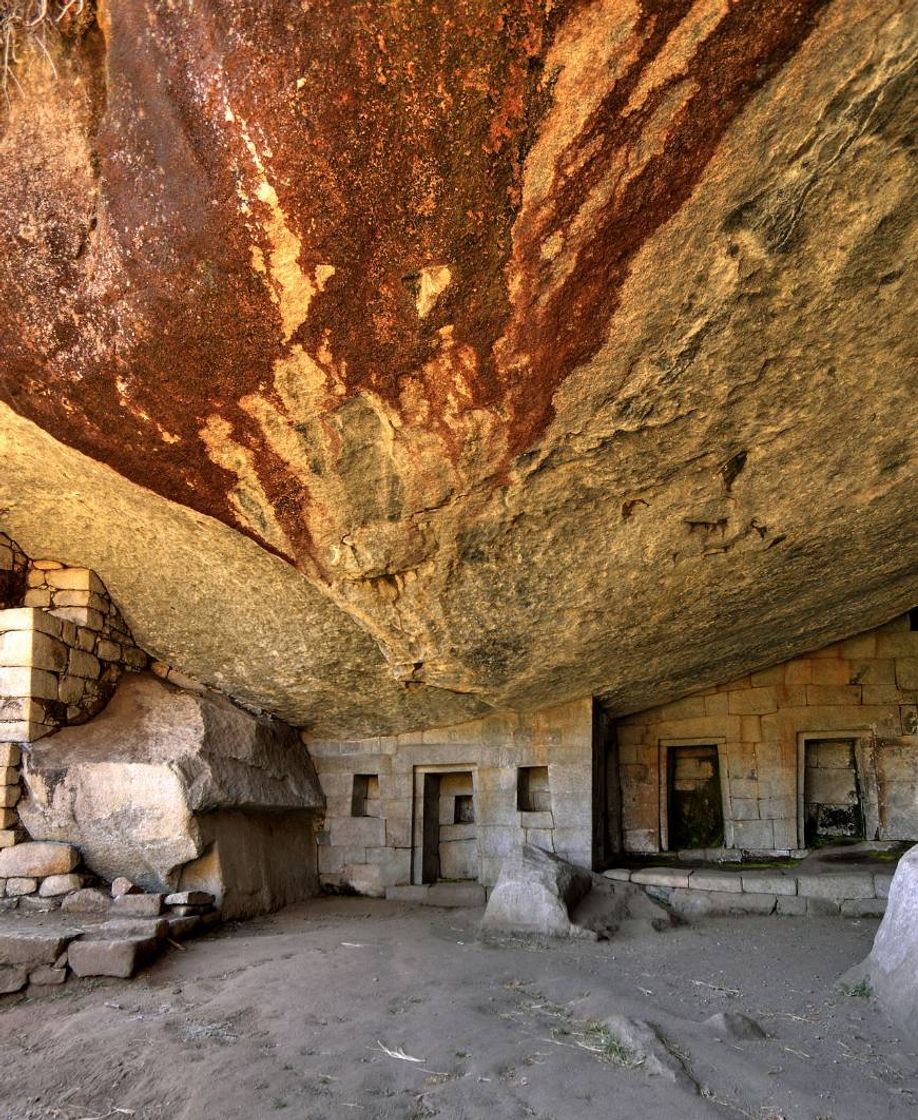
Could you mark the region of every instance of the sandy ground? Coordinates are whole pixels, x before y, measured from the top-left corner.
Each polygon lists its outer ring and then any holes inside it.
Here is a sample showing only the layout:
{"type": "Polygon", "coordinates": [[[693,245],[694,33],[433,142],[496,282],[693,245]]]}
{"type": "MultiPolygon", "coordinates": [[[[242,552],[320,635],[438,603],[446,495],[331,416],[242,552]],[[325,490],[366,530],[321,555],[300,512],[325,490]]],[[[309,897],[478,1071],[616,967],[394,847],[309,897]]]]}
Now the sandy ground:
{"type": "Polygon", "coordinates": [[[597,1117],[633,1120],[736,1116],[793,1120],[875,1120],[918,1116],[917,1040],[900,1038],[867,997],[838,990],[835,980],[868,952],[878,923],[869,920],[756,918],[707,920],[657,934],[627,935],[606,943],[572,942],[537,945],[520,940],[482,941],[475,931],[480,912],[433,910],[359,899],[322,900],[230,928],[171,953],[133,982],[86,981],[42,995],[6,997],[0,1003],[0,1116],[7,1120],[81,1120],[98,1117],[167,1120],[443,1118],[447,1120],[574,1120],[597,1117]],[[653,1022],[697,1085],[623,1065],[601,1051],[606,1038],[589,1024],[615,1013],[653,1022]],[[768,1032],[765,1040],[720,1039],[701,1021],[718,1010],[748,1013],[768,1032]]]}

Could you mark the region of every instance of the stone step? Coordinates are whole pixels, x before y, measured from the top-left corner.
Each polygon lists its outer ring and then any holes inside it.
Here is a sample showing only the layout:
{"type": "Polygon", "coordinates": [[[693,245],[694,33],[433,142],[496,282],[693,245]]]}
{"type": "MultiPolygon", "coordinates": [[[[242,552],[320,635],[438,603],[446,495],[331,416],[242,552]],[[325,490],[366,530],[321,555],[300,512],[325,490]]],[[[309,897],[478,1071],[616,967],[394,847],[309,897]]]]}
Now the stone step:
{"type": "Polygon", "coordinates": [[[80,939],[72,942],[68,949],[68,964],[77,977],[103,976],[127,979],[131,977],[141,965],[154,958],[159,951],[160,943],[155,937],[114,939],[108,938],[80,939]]]}
{"type": "Polygon", "coordinates": [[[386,888],[386,899],[448,908],[473,907],[483,907],[487,901],[487,892],[481,884],[473,882],[444,882],[421,885],[410,885],[386,888]]]}

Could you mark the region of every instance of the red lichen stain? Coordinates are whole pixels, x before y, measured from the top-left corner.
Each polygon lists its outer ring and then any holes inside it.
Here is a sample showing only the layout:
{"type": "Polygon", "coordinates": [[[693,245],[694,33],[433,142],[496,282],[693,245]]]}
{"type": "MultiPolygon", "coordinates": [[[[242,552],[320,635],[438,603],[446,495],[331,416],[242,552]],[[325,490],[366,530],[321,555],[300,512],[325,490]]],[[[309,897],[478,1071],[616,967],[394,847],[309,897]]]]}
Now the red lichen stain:
{"type": "MultiPolygon", "coordinates": [[[[310,353],[329,352],[344,375],[344,397],[371,390],[399,412],[406,377],[423,386],[432,419],[457,461],[463,450],[445,417],[449,401],[501,415],[513,454],[532,446],[551,419],[552,394],[565,377],[600,348],[636,252],[686,201],[733,118],[807,37],[825,0],[738,0],[686,66],[694,89],[671,121],[663,150],[596,214],[570,276],[553,291],[538,249],[553,231],[562,231],[619,154],[635,145],[677,76],[653,91],[640,111],[623,114],[630,94],[689,6],[688,0],[648,0],[642,5],[640,54],[567,148],[569,174],[559,173],[547,211],[518,218],[524,154],[547,104],[539,73],[553,30],[586,0],[551,5],[536,0],[441,0],[420,4],[412,0],[318,0],[298,11],[284,0],[205,0],[191,7],[144,0],[109,0],[105,59],[86,53],[83,81],[98,84],[101,119],[93,139],[99,227],[77,265],[61,251],[47,288],[55,330],[22,314],[30,279],[27,253],[2,275],[0,396],[54,435],[160,494],[238,525],[227,497],[236,479],[209,460],[198,432],[214,413],[229,421],[233,440],[252,451],[260,482],[301,563],[310,556],[309,496],[238,403],[253,392],[270,393],[275,362],[295,343],[310,353]],[[308,277],[324,262],[336,269],[291,340],[283,339],[277,310],[252,263],[250,230],[240,216],[237,190],[251,168],[237,130],[225,118],[226,103],[250,129],[289,225],[302,241],[299,266],[308,277]],[[428,315],[419,319],[412,280],[423,267],[448,264],[452,281],[428,315]],[[521,278],[520,294],[511,308],[505,278],[511,255],[521,278]],[[456,366],[443,358],[445,328],[456,366]]],[[[25,169],[20,207],[63,171],[50,158],[25,169]]],[[[19,224],[14,209],[0,224],[19,224]]]]}

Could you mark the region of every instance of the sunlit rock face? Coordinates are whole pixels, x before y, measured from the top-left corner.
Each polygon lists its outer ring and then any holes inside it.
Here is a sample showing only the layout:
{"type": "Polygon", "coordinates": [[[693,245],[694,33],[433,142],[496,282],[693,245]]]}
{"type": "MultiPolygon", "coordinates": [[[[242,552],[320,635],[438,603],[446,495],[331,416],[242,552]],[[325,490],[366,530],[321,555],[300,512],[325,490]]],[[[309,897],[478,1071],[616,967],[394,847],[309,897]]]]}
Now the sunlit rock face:
{"type": "Polygon", "coordinates": [[[915,588],[910,261],[913,255],[907,129],[914,23],[904,5],[863,0],[630,0],[400,3],[264,0],[107,0],[82,35],[48,40],[56,75],[38,50],[23,52],[0,140],[0,521],[32,556],[46,553],[98,570],[146,647],[204,680],[323,734],[374,734],[468,718],[494,707],[534,707],[594,692],[619,711],[635,710],[876,624],[914,604],[915,588]]]}

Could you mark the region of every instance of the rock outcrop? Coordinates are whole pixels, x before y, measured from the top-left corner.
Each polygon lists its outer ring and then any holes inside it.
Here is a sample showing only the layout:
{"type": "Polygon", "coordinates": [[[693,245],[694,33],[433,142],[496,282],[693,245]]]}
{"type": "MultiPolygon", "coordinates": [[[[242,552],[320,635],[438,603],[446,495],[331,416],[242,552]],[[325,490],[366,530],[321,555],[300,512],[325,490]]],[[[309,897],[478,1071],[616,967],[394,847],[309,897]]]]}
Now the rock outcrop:
{"type": "Polygon", "coordinates": [[[27,551],[92,567],[121,604],[142,647],[230,694],[329,737],[390,733],[473,718],[494,707],[536,707],[594,693],[618,712],[636,711],[880,624],[915,604],[913,402],[914,340],[907,287],[911,258],[908,68],[915,51],[914,23],[903,6],[856,0],[655,0],[386,6],[204,0],[189,7],[146,0],[106,0],[72,38],[47,40],[56,67],[23,44],[9,107],[0,106],[0,501],[3,523],[27,551]]]}
{"type": "Polygon", "coordinates": [[[32,837],[75,843],[88,867],[108,880],[124,874],[149,890],[204,889],[222,898],[224,913],[231,916],[292,902],[314,891],[316,882],[312,812],[324,805],[313,767],[295,732],[276,721],[250,715],[215,693],[185,693],[147,673],[126,677],[106,709],[89,724],[71,727],[33,745],[23,761],[26,794],[20,802],[20,817],[32,837]]]}

